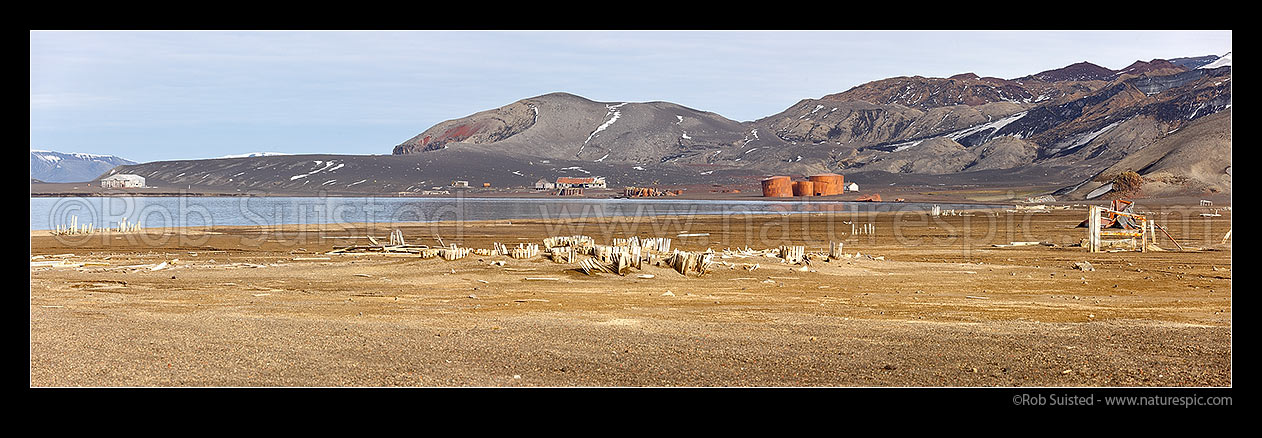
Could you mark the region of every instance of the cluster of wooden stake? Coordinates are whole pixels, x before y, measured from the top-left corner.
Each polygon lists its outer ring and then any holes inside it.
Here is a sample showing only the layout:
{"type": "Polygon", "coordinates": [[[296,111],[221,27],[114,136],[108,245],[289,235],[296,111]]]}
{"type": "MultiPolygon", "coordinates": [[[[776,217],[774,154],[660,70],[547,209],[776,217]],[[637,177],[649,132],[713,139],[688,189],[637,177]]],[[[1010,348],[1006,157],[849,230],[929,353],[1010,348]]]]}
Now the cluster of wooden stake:
{"type": "Polygon", "coordinates": [[[850,223],[851,227],[852,225],[851,235],[875,235],[875,225],[871,223],[861,224],[850,223]]]}
{"type": "Polygon", "coordinates": [[[77,216],[72,216],[69,225],[58,225],[50,232],[54,235],[88,235],[100,232],[135,233],[140,231],[140,226],[139,222],[129,224],[124,216],[118,226],[113,228],[101,228],[95,227],[93,223],[83,224],[79,224],[77,216]]]}

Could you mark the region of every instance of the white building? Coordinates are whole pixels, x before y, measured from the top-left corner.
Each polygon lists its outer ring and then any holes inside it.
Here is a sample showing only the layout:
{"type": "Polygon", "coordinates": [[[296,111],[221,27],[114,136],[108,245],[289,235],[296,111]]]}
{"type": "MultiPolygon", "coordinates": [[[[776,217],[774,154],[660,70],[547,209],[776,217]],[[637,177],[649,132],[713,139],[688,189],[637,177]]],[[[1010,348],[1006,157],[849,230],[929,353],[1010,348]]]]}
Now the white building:
{"type": "Polygon", "coordinates": [[[452,186],[453,187],[466,188],[470,187],[468,181],[464,180],[453,181],[452,186]]]}
{"type": "Polygon", "coordinates": [[[556,187],[554,183],[541,178],[541,179],[536,182],[534,186],[535,189],[545,189],[550,190],[556,187]]]}
{"type": "Polygon", "coordinates": [[[857,192],[859,191],[859,187],[856,182],[851,182],[845,186],[845,190],[851,192],[857,192]]]}
{"type": "Polygon", "coordinates": [[[141,176],[132,174],[116,174],[102,179],[99,185],[103,188],[141,188],[145,187],[145,178],[141,176]]]}

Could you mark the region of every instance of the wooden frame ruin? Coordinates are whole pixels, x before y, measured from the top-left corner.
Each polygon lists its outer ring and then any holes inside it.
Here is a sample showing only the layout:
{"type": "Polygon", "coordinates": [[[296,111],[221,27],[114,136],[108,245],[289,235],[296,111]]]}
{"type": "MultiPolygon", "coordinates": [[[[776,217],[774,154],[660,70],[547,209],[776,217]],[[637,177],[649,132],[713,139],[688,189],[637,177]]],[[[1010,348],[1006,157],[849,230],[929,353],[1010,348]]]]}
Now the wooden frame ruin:
{"type": "Polygon", "coordinates": [[[1132,248],[1138,247],[1141,252],[1147,251],[1149,245],[1156,243],[1155,233],[1156,223],[1143,215],[1115,210],[1099,206],[1089,206],[1087,225],[1088,230],[1087,247],[1089,252],[1094,253],[1100,252],[1102,247],[1102,236],[1119,237],[1129,237],[1132,243],[1132,248]],[[1120,216],[1129,217],[1138,225],[1138,229],[1131,228],[1115,229],[1109,229],[1102,227],[1101,221],[1104,214],[1108,214],[1113,218],[1120,216]],[[1135,239],[1140,239],[1137,245],[1135,239]]]}

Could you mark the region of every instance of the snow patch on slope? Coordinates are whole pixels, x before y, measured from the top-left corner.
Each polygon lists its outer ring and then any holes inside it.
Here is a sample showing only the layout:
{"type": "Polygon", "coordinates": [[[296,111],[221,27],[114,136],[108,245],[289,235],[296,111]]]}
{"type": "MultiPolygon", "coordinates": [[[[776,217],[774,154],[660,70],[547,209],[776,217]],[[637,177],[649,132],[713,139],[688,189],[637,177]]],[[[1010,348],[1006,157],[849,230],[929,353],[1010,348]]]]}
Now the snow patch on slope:
{"type": "Polygon", "coordinates": [[[1089,143],[1099,136],[1118,126],[1127,120],[1121,120],[1094,131],[1077,135],[1068,139],[1064,142],[1059,143],[1067,145],[1057,149],[1053,153],[1065,152],[1077,149],[1089,143]]]}
{"type": "Polygon", "coordinates": [[[1028,113],[1024,111],[1004,118],[997,121],[993,121],[988,123],[965,129],[949,135],[952,140],[958,140],[978,132],[984,131],[989,129],[993,129],[997,132],[1007,125],[1012,123],[1024,117],[1028,113]]]}
{"type": "Polygon", "coordinates": [[[323,166],[306,174],[296,175],[290,178],[291,181],[297,180],[303,178],[322,172],[327,171],[331,172],[341,168],[345,164],[340,164],[333,161],[328,161],[327,163],[317,160],[313,162],[318,166],[323,166]]]}
{"type": "Polygon", "coordinates": [[[606,117],[610,118],[594,130],[584,142],[579,151],[580,153],[587,143],[599,133],[607,128],[617,121],[621,114],[621,112],[617,109],[626,104],[625,102],[615,105],[606,105],[608,111],[606,117]]]}
{"type": "Polygon", "coordinates": [[[1198,69],[1212,69],[1227,66],[1231,66],[1232,59],[1231,58],[1231,52],[1227,53],[1215,61],[1201,67],[1198,69]]]}
{"type": "Polygon", "coordinates": [[[231,158],[247,158],[256,157],[275,156],[292,155],[287,153],[269,152],[250,152],[252,153],[238,154],[227,155],[216,157],[222,159],[231,158]]]}
{"type": "MultiPolygon", "coordinates": [[[[991,129],[997,132],[1004,127],[1024,117],[1028,113],[1023,111],[998,120],[966,128],[961,130],[944,135],[954,141],[967,137],[973,134],[991,129]]],[[[927,139],[921,139],[915,140],[889,145],[893,148],[892,152],[899,152],[917,146],[927,139]]]]}

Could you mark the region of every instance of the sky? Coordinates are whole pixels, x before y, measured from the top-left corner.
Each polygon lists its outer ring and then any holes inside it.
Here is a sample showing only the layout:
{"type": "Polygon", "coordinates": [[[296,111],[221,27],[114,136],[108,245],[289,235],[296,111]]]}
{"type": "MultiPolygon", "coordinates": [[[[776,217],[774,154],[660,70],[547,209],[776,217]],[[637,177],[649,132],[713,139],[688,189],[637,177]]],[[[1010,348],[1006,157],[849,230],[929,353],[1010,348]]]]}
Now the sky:
{"type": "Polygon", "coordinates": [[[775,114],[802,100],[837,93],[871,81],[898,76],[945,77],[966,72],[1011,79],[1084,61],[1117,70],[1137,61],[1230,53],[1232,31],[579,31],[49,31],[30,31],[30,149],[113,155],[139,162],[216,157],[256,152],[362,154],[390,154],[393,147],[436,124],[546,93],[567,92],[600,102],[667,101],[744,122],[775,114]]]}

